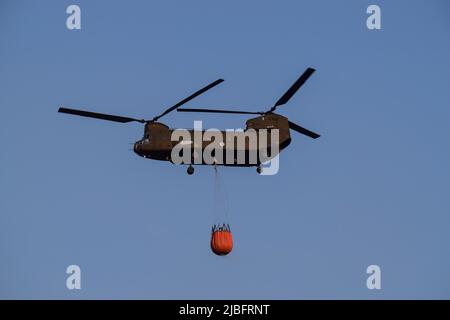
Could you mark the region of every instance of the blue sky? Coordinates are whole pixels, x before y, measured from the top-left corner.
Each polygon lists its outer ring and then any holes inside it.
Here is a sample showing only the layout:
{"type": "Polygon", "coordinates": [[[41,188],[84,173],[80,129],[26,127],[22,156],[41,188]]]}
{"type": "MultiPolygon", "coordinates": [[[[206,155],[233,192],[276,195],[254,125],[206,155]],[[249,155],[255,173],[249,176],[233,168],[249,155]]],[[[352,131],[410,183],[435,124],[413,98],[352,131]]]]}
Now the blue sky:
{"type": "MultiPolygon", "coordinates": [[[[450,152],[448,140],[450,133],[450,22],[448,1],[197,1],[24,1],[0,0],[0,8],[0,280],[0,298],[138,298],[224,298],[311,299],[450,298],[450,196],[450,152]],[[228,197],[235,245],[232,255],[216,258],[209,249],[210,228],[214,215],[214,176],[212,167],[197,167],[194,176],[187,176],[185,168],[140,158],[128,149],[144,133],[141,124],[125,125],[57,114],[58,105],[148,119],[220,76],[227,81],[189,103],[188,107],[203,107],[260,110],[272,105],[309,65],[318,71],[279,113],[323,136],[316,141],[292,132],[292,145],[280,155],[280,172],[274,176],[258,176],[253,168],[220,168],[228,197]],[[69,32],[66,27],[66,7],[72,3],[81,6],[82,30],[69,32]],[[382,31],[369,31],[366,27],[366,7],[378,3],[382,12],[382,31]],[[82,290],[67,291],[65,268],[74,263],[82,269],[82,290]],[[366,268],[375,263],[382,269],[382,290],[366,289],[366,268]]],[[[203,120],[204,127],[237,128],[244,127],[247,116],[172,113],[160,120],[172,127],[193,127],[193,120],[203,120]]]]}

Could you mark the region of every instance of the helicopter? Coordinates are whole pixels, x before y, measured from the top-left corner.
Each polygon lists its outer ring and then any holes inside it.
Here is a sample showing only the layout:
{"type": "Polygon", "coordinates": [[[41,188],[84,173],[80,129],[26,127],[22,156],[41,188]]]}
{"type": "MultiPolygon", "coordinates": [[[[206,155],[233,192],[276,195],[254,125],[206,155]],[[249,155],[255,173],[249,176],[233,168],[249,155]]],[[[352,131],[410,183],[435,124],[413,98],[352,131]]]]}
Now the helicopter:
{"type": "MultiPolygon", "coordinates": [[[[247,167],[256,166],[259,174],[262,170],[261,166],[263,162],[259,155],[255,161],[250,161],[250,153],[255,149],[245,137],[249,130],[269,135],[264,141],[263,145],[259,144],[256,149],[272,150],[272,146],[276,143],[278,152],[272,152],[266,160],[274,157],[291,143],[290,129],[314,139],[321,136],[290,121],[285,117],[275,113],[277,108],[287,103],[316,70],[308,67],[304,72],[278,100],[272,107],[265,111],[244,111],[213,109],[178,108],[221,83],[224,79],[219,79],[211,83],[182,100],[151,119],[146,120],[68,108],[61,106],[57,112],[68,114],[122,123],[136,122],[144,124],[144,134],[142,138],[134,143],[133,151],[142,158],[173,162],[173,152],[177,145],[184,143],[195,147],[189,149],[190,153],[187,157],[191,160],[182,163],[188,165],[187,172],[190,176],[195,172],[192,164],[197,156],[196,150],[204,151],[210,143],[206,141],[197,142],[190,139],[186,141],[172,140],[172,134],[179,129],[173,129],[158,120],[172,111],[198,113],[243,114],[258,116],[246,121],[246,127],[243,131],[235,133],[237,139],[241,138],[245,140],[243,151],[245,156],[243,161],[238,161],[236,154],[240,151],[235,149],[234,141],[226,140],[226,143],[220,142],[221,150],[224,154],[232,148],[232,160],[225,163],[210,163],[203,161],[194,164],[211,165],[242,166],[247,167]],[[271,141],[271,131],[277,131],[277,141],[271,141]]],[[[194,129],[188,131],[191,136],[205,133],[205,131],[200,132],[194,129]]],[[[228,131],[219,131],[224,137],[228,131]]],[[[257,140],[262,140],[260,134],[257,140]]]]}

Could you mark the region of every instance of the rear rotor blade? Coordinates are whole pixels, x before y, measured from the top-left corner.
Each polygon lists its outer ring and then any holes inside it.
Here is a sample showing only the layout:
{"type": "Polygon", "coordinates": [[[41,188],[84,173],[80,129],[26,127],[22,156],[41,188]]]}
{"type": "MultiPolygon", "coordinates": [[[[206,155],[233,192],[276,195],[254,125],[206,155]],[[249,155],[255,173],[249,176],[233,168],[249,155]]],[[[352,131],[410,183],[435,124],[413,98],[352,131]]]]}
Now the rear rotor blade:
{"type": "Polygon", "coordinates": [[[283,105],[289,101],[289,100],[298,90],[308,79],[315,71],[315,69],[311,68],[309,68],[305,70],[305,71],[297,80],[285,93],[275,104],[270,110],[270,112],[273,112],[278,106],[283,105]]]}
{"type": "Polygon", "coordinates": [[[298,132],[314,139],[316,139],[321,136],[320,135],[311,131],[308,130],[290,121],[289,122],[289,128],[298,132]]]}
{"type": "Polygon", "coordinates": [[[145,123],[145,120],[141,119],[137,119],[133,118],[106,114],[87,111],[73,109],[62,107],[60,107],[58,111],[58,112],[80,116],[105,120],[122,123],[126,123],[134,121],[142,123],[145,123]]]}
{"type": "Polygon", "coordinates": [[[163,116],[169,113],[198,96],[210,89],[223,82],[225,80],[221,79],[219,79],[213,82],[186,98],[166,110],[161,114],[155,117],[151,120],[152,122],[156,121],[163,116]]]}
{"type": "Polygon", "coordinates": [[[184,108],[182,109],[178,109],[177,112],[196,112],[213,113],[217,113],[236,114],[264,114],[261,112],[241,111],[228,110],[208,109],[192,109],[184,108]]]}

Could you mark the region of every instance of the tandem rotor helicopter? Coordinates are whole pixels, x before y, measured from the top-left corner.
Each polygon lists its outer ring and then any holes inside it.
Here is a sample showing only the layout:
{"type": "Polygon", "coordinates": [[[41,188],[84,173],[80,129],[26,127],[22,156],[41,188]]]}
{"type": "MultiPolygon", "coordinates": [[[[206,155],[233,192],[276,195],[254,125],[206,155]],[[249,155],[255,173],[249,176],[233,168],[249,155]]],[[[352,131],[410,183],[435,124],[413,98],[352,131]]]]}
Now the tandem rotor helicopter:
{"type": "MultiPolygon", "coordinates": [[[[200,112],[230,114],[238,114],[259,115],[246,121],[246,129],[239,134],[245,135],[246,130],[252,129],[258,132],[264,128],[265,132],[275,129],[279,129],[279,141],[277,142],[279,147],[279,152],[287,147],[291,142],[290,129],[314,139],[321,136],[290,121],[285,117],[275,113],[276,109],[280,106],[286,104],[290,99],[316,70],[308,67],[305,71],[273,106],[265,111],[242,111],[210,109],[193,109],[185,108],[179,109],[179,107],[212,88],[223,82],[223,79],[218,79],[167,109],[165,111],[149,120],[113,115],[60,107],[58,112],[74,115],[110,121],[122,123],[137,122],[144,124],[144,137],[134,143],[134,152],[140,156],[149,159],[174,162],[172,160],[172,151],[179,141],[172,141],[171,137],[173,131],[178,130],[169,128],[168,126],[158,121],[162,117],[175,110],[179,112],[200,112]]],[[[256,166],[258,173],[261,173],[261,166],[262,162],[259,156],[256,162],[251,162],[248,155],[251,150],[248,142],[246,141],[244,150],[246,155],[244,163],[238,162],[235,157],[231,163],[219,163],[219,165],[248,167],[256,166]]],[[[190,176],[195,172],[191,162],[188,167],[187,172],[190,176]]],[[[270,139],[265,139],[267,144],[263,147],[267,150],[271,149],[270,139]]],[[[202,151],[208,146],[209,142],[202,142],[201,147],[202,151]]],[[[224,153],[227,149],[227,143],[220,143],[224,153]]],[[[212,163],[207,163],[204,161],[195,164],[210,165],[212,163]]],[[[194,160],[194,151],[192,148],[191,160],[194,160]]],[[[195,132],[192,128],[189,132],[193,135],[195,132]]],[[[224,137],[227,131],[220,131],[224,137]]],[[[270,154],[271,159],[278,154],[270,154]]],[[[234,141],[231,147],[234,148],[234,141]]]]}

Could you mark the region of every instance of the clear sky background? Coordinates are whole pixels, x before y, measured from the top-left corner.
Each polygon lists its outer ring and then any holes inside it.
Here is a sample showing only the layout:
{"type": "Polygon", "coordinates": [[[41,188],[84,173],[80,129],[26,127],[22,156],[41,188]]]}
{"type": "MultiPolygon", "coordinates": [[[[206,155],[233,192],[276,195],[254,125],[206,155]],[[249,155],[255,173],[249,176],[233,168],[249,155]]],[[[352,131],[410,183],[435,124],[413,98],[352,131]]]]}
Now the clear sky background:
{"type": "MultiPolygon", "coordinates": [[[[450,3],[446,1],[198,1],[34,1],[0,0],[0,298],[191,298],[266,298],[273,299],[334,298],[450,298],[450,147],[450,3]],[[315,141],[292,131],[292,144],[281,154],[279,175],[259,177],[254,168],[220,168],[227,192],[236,246],[228,257],[213,256],[208,245],[214,213],[214,176],[212,167],[197,166],[194,176],[187,176],[184,166],[142,159],[129,150],[132,142],[142,138],[143,128],[139,123],[121,124],[57,114],[58,105],[148,119],[215,79],[223,77],[226,81],[186,106],[258,110],[270,107],[309,65],[318,70],[279,113],[323,136],[315,141]],[[66,27],[66,6],[77,3],[82,9],[82,31],[69,31],[66,27]],[[82,268],[82,291],[66,290],[66,268],[73,263],[82,268]],[[382,31],[369,31],[366,26],[368,4],[378,4],[382,11],[382,31]],[[366,268],[375,263],[382,269],[382,290],[366,289],[366,268]]],[[[194,120],[204,120],[204,127],[244,128],[247,116],[173,113],[160,120],[172,127],[192,127],[194,120]]]]}

